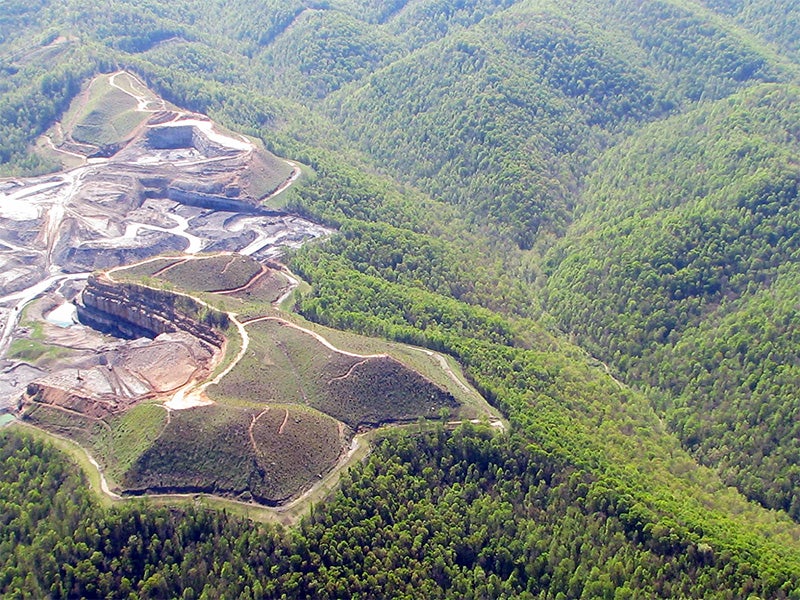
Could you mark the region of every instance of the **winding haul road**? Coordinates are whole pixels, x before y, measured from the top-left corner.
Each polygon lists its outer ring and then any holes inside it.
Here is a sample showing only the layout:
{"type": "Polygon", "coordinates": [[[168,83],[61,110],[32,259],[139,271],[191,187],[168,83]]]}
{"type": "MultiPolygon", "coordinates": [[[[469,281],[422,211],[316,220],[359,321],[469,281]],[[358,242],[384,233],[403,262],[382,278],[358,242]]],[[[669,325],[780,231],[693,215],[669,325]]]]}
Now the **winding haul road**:
{"type": "MultiPolygon", "coordinates": [[[[174,392],[163,405],[171,410],[180,410],[214,403],[206,395],[207,388],[218,383],[229,374],[244,357],[249,349],[250,338],[246,327],[251,324],[264,321],[274,321],[297,330],[312,337],[327,348],[342,355],[365,360],[389,357],[387,353],[373,354],[363,354],[351,352],[338,347],[321,334],[283,318],[274,316],[264,316],[242,321],[235,312],[226,312],[227,316],[236,328],[242,345],[236,355],[226,367],[213,378],[205,381],[192,380],[174,392]]],[[[451,368],[444,356],[427,349],[409,346],[426,354],[438,363],[443,372],[465,393],[478,395],[476,391],[463,382],[451,368]]],[[[282,303],[299,285],[299,279],[284,265],[281,272],[289,283],[288,290],[272,303],[275,308],[279,308],[282,303]]],[[[173,291],[173,293],[187,297],[212,310],[217,310],[199,297],[186,293],[173,291]]],[[[186,256],[182,260],[201,260],[216,256],[228,256],[233,253],[219,253],[206,256],[186,256]]],[[[106,272],[112,282],[114,273],[134,265],[116,267],[106,272]]],[[[164,257],[153,257],[137,263],[136,266],[158,261],[164,257]]],[[[262,270],[253,277],[256,278],[264,275],[262,270]]],[[[493,426],[503,428],[502,423],[498,425],[493,421],[493,426]]]]}
{"type": "MultiPolygon", "coordinates": [[[[0,357],[5,355],[25,305],[57,284],[67,280],[86,279],[90,273],[66,274],[55,260],[54,252],[61,238],[66,215],[76,218],[83,227],[94,230],[110,247],[126,247],[144,230],[161,232],[184,238],[187,244],[184,252],[192,256],[202,251],[208,241],[189,232],[190,223],[185,217],[169,212],[162,213],[176,223],[172,229],[132,220],[126,224],[125,229],[119,236],[109,235],[109,227],[105,222],[94,223],[73,209],[72,205],[87,175],[107,163],[109,159],[83,159],[85,164],[62,173],[29,179],[30,184],[12,187],[0,192],[0,217],[20,222],[42,219],[41,229],[33,248],[22,248],[13,243],[2,242],[11,252],[32,252],[42,256],[44,279],[24,289],[0,298],[0,307],[6,307],[0,316],[0,357]]],[[[213,121],[187,117],[192,114],[184,111],[174,111],[173,121],[160,126],[179,125],[197,127],[212,141],[235,152],[240,156],[249,155],[257,148],[244,136],[235,137],[216,131],[213,121]]],[[[136,102],[138,111],[151,114],[170,110],[163,100],[148,94],[144,85],[131,74],[121,71],[110,75],[108,81],[111,86],[131,96],[136,102]],[[126,77],[127,85],[121,85],[117,80],[121,77],[126,77]]],[[[250,255],[283,241],[291,234],[282,231],[270,236],[258,230],[256,239],[238,252],[250,255]]],[[[286,161],[292,168],[291,176],[262,201],[266,201],[285,190],[298,180],[301,170],[297,163],[286,161]]],[[[188,166],[204,164],[210,161],[230,159],[229,155],[209,158],[200,157],[181,161],[181,165],[188,166]]],[[[323,235],[330,230],[320,227],[312,235],[323,235]]],[[[72,156],[82,156],[73,152],[61,151],[72,156]]]]}
{"type": "MultiPolygon", "coordinates": [[[[31,180],[33,184],[6,192],[0,191],[0,216],[11,216],[20,221],[40,218],[43,222],[37,245],[44,258],[45,278],[25,289],[0,297],[0,307],[5,307],[0,338],[0,358],[6,353],[14,330],[25,305],[52,288],[67,281],[86,279],[90,273],[65,273],[54,259],[67,214],[76,218],[89,228],[94,225],[70,207],[88,173],[106,163],[107,159],[85,160],[83,165],[62,173],[31,180]]],[[[242,322],[236,313],[227,312],[236,329],[242,345],[236,354],[216,377],[201,381],[192,380],[174,392],[163,405],[168,411],[184,409],[211,403],[206,394],[207,387],[217,384],[236,367],[246,354],[251,344],[246,325],[263,320],[273,320],[311,336],[330,350],[348,356],[365,360],[388,357],[388,354],[358,354],[338,348],[321,334],[280,317],[268,316],[242,322]]],[[[189,219],[173,213],[163,213],[176,224],[170,229],[136,221],[128,222],[121,235],[109,237],[106,226],[101,230],[108,243],[123,246],[136,238],[143,229],[172,234],[184,238],[187,242],[183,260],[197,260],[207,241],[189,232],[189,219]]],[[[217,131],[211,121],[189,117],[190,113],[176,112],[172,120],[159,126],[189,125],[198,128],[212,141],[242,155],[255,152],[255,146],[244,136],[233,137],[217,131]]],[[[109,84],[134,98],[140,112],[155,113],[170,110],[163,100],[148,95],[145,86],[129,74],[118,72],[109,77],[109,84]],[[127,79],[127,86],[119,84],[118,78],[124,75],[127,79]]],[[[290,511],[308,500],[324,486],[329,484],[357,453],[365,449],[363,435],[356,435],[334,469],[298,498],[274,512],[279,513],[290,511]]],[[[287,238],[285,231],[269,235],[259,231],[256,238],[237,252],[243,255],[252,255],[287,238]]],[[[429,350],[417,348],[437,362],[447,376],[465,393],[478,394],[455,374],[443,356],[429,350]]],[[[300,165],[291,161],[286,161],[292,168],[291,176],[261,202],[266,201],[284,191],[296,182],[301,174],[300,165]]],[[[288,282],[288,288],[273,304],[278,308],[301,283],[285,266],[282,272],[288,282]]],[[[98,470],[102,492],[113,499],[121,498],[109,488],[101,466],[87,451],[90,463],[98,470]]],[[[224,157],[201,157],[182,160],[181,165],[197,165],[228,158],[224,157]]],[[[205,301],[189,294],[179,293],[213,310],[205,301]]],[[[113,280],[113,274],[124,266],[107,270],[107,276],[113,280]]],[[[323,235],[330,231],[320,227],[313,235],[323,235]]],[[[12,251],[25,249],[3,242],[12,251]]],[[[136,263],[140,264],[163,259],[156,257],[136,263]]],[[[81,156],[67,151],[58,150],[70,155],[81,156]]]]}

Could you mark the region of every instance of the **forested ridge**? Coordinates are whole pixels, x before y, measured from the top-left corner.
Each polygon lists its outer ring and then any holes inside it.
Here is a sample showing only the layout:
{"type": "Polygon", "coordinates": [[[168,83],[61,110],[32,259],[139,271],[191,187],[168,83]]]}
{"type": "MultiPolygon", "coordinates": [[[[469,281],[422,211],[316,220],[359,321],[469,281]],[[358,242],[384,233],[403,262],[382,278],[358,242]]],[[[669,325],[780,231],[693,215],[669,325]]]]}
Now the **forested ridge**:
{"type": "Polygon", "coordinates": [[[786,305],[785,296],[793,282],[798,249],[798,173],[795,159],[798,146],[797,87],[767,86],[750,90],[654,127],[608,154],[616,169],[602,172],[587,185],[587,213],[577,222],[574,239],[555,249],[551,260],[558,264],[549,281],[549,303],[565,329],[577,333],[591,351],[643,385],[652,387],[676,432],[707,464],[718,465],[725,480],[768,506],[788,510],[796,519],[800,514],[795,377],[797,351],[793,309],[786,305]],[[648,186],[636,195],[637,184],[648,186]]]}
{"type": "Polygon", "coordinates": [[[279,598],[283,597],[364,598],[597,597],[740,597],[747,594],[782,595],[797,584],[794,578],[780,585],[753,566],[743,564],[701,542],[683,539],[635,512],[625,499],[600,488],[590,475],[526,446],[517,436],[498,437],[470,426],[447,434],[442,431],[415,438],[403,436],[382,441],[367,462],[350,472],[333,498],[291,531],[253,524],[236,516],[188,508],[179,510],[135,505],[99,512],[76,470],[55,450],[25,435],[2,435],[2,567],[0,585],[4,597],[82,597],[279,598]]]}
{"type": "Polygon", "coordinates": [[[508,417],[512,432],[491,434],[479,427],[390,437],[344,479],[340,489],[294,529],[281,530],[198,508],[165,509],[140,503],[100,509],[73,466],[51,448],[12,429],[2,434],[0,590],[8,597],[522,597],[541,598],[800,597],[800,479],[798,387],[798,113],[800,15],[793,3],[762,0],[522,0],[426,0],[156,1],[5,1],[0,16],[0,174],[9,175],[53,170],[53,158],[32,152],[33,142],[57,120],[91,74],[129,68],[172,103],[205,113],[307,167],[305,181],[287,194],[290,209],[339,228],[338,235],[289,256],[292,268],[312,285],[296,302],[299,313],[316,322],[447,352],[461,363],[473,384],[508,417]]]}

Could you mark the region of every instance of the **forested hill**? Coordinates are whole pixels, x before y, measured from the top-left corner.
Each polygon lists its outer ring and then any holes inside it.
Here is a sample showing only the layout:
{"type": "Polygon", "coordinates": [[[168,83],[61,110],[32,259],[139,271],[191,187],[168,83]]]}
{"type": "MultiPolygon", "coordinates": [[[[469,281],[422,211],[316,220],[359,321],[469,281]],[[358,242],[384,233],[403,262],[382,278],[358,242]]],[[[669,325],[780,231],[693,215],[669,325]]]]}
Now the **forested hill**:
{"type": "Polygon", "coordinates": [[[579,335],[591,352],[615,365],[631,380],[650,387],[680,438],[707,464],[719,467],[726,481],[768,506],[788,510],[796,519],[800,517],[800,471],[798,467],[797,329],[795,301],[789,299],[797,282],[800,200],[798,196],[800,136],[800,88],[770,85],[760,86],[645,129],[602,158],[612,169],[599,169],[587,185],[585,211],[569,236],[553,253],[554,268],[549,283],[549,306],[565,328],[579,335]]]}
{"type": "Polygon", "coordinates": [[[474,383],[510,419],[512,433],[490,435],[479,428],[387,440],[303,525],[286,533],[199,510],[130,507],[102,510],[71,471],[45,447],[12,430],[2,436],[0,594],[21,596],[345,597],[714,598],[800,598],[800,440],[797,298],[800,293],[798,199],[800,129],[800,12],[793,2],[758,0],[285,0],[146,0],[5,0],[0,8],[0,173],[7,176],[55,169],[54,156],[33,147],[94,73],[130,69],[172,103],[208,114],[231,128],[263,139],[269,150],[307,164],[306,177],[286,198],[291,209],[339,228],[340,234],[289,256],[293,268],[313,286],[297,300],[297,310],[313,321],[447,352],[458,360],[474,383]]]}

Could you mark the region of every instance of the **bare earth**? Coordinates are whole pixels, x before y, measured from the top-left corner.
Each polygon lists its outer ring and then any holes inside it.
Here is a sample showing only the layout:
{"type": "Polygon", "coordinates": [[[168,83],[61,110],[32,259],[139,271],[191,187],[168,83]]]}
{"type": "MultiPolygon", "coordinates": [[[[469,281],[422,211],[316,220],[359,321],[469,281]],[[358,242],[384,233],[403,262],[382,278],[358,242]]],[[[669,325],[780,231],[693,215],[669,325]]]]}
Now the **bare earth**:
{"type": "MultiPolygon", "coordinates": [[[[72,140],[69,124],[57,124],[46,145],[81,165],[64,172],[33,178],[0,180],[0,358],[0,408],[13,406],[20,391],[37,372],[18,369],[19,361],[7,357],[12,340],[29,338],[32,332],[18,325],[30,302],[49,291],[56,306],[73,300],[91,271],[127,264],[167,252],[196,253],[223,250],[267,258],[281,254],[283,246],[300,246],[304,241],[328,234],[330,230],[294,216],[260,209],[262,201],[292,185],[300,175],[299,165],[267,154],[248,138],[223,131],[203,115],[173,110],[129,73],[118,73],[107,76],[107,84],[133,97],[143,122],[117,152],[109,157],[95,155],[99,148],[72,140]],[[276,181],[271,191],[259,188],[255,181],[276,181]]],[[[207,359],[193,356],[187,351],[171,351],[171,360],[129,368],[147,389],[145,395],[182,387],[209,367],[207,359]],[[159,364],[170,364],[169,376],[159,372],[159,364]]],[[[102,348],[104,343],[95,332],[79,326],[68,328],[46,325],[40,342],[79,351],[102,348]]],[[[84,386],[98,380],[101,392],[116,387],[105,377],[92,376],[81,381],[84,386]]],[[[162,343],[150,349],[151,355],[163,358],[166,346],[162,343]]],[[[143,361],[133,355],[117,362],[143,361]]],[[[27,314],[29,319],[40,319],[42,315],[27,314]]]]}

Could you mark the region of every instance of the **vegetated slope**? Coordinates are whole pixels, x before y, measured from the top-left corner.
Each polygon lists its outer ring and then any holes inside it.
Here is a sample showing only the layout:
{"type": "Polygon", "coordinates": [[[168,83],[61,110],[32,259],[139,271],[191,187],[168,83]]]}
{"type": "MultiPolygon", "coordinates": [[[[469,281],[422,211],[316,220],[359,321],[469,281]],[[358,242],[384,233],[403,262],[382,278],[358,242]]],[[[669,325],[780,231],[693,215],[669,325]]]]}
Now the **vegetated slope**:
{"type": "MultiPolygon", "coordinates": [[[[449,416],[460,404],[448,391],[386,354],[364,356],[337,351],[323,338],[278,316],[252,288],[253,295],[234,299],[224,295],[207,295],[208,302],[235,304],[241,312],[266,311],[270,316],[260,316],[246,323],[249,345],[231,372],[209,391],[218,404],[170,413],[157,435],[124,450],[125,467],[113,471],[121,489],[131,494],[159,492],[206,492],[278,504],[308,488],[319,476],[329,471],[342,452],[342,445],[353,430],[393,422],[449,416]]],[[[115,285],[126,288],[134,302],[159,296],[160,304],[184,304],[194,313],[200,305],[182,295],[143,286],[140,280],[166,282],[187,292],[240,289],[262,272],[261,264],[249,257],[228,253],[214,256],[157,259],[113,272],[127,282],[115,285]]],[[[32,413],[38,425],[67,435],[100,452],[101,460],[114,458],[115,451],[105,447],[101,439],[110,428],[107,422],[93,419],[86,428],[70,422],[87,418],[37,407],[32,413]]],[[[221,313],[205,308],[198,317],[215,322],[221,313]]],[[[129,313],[119,298],[121,320],[129,313]]]]}
{"type": "Polygon", "coordinates": [[[558,595],[569,597],[673,598],[678,597],[793,597],[791,580],[780,590],[770,578],[778,575],[718,553],[706,544],[687,540],[632,513],[628,498],[607,492],[598,496],[594,479],[552,456],[532,448],[517,436],[499,437],[465,427],[451,435],[434,431],[416,439],[404,437],[383,441],[363,465],[354,467],[331,502],[290,533],[220,513],[205,510],[128,506],[105,511],[95,505],[73,465],[51,447],[15,431],[0,433],[0,501],[5,521],[0,533],[0,593],[101,597],[149,596],[170,597],[341,598],[356,593],[368,598],[548,597],[558,595]]]}
{"type": "MultiPolygon", "coordinates": [[[[400,177],[425,189],[432,195],[464,206],[471,218],[509,236],[523,248],[532,247],[539,233],[562,231],[569,218],[569,194],[575,187],[586,159],[600,142],[587,122],[591,117],[575,106],[581,99],[572,102],[562,91],[541,83],[543,65],[553,64],[551,76],[569,85],[567,75],[555,71],[569,63],[565,58],[575,47],[550,62],[537,55],[547,36],[541,25],[539,41],[528,37],[516,27],[522,18],[505,28],[497,27],[478,36],[465,34],[425,47],[373,75],[362,88],[341,93],[329,100],[332,116],[364,150],[400,177]]],[[[630,96],[651,95],[651,104],[631,97],[624,102],[645,112],[659,109],[652,105],[652,88],[625,71],[627,66],[611,58],[601,61],[599,78],[616,78],[630,96]]],[[[600,120],[611,118],[612,107],[603,107],[607,114],[594,116],[600,120]]]]}
{"type": "MultiPolygon", "coordinates": [[[[284,30],[303,7],[290,2],[277,11],[240,0],[242,23],[231,12],[212,27],[202,18],[189,25],[172,20],[191,2],[150,3],[137,36],[144,48],[163,31],[179,31],[184,40],[161,41],[135,54],[113,40],[127,36],[123,27],[108,37],[97,32],[107,6],[83,5],[95,19],[77,20],[86,38],[123,65],[130,66],[177,103],[240,123],[314,166],[320,176],[297,192],[292,204],[340,223],[353,219],[384,221],[442,238],[447,248],[459,246],[473,253],[458,266],[483,284],[496,280],[484,272],[510,270],[507,278],[527,289],[538,265],[525,264],[502,240],[492,247],[490,237],[511,236],[522,247],[543,241],[528,229],[564,231],[577,198],[569,194],[604,145],[618,142],[645,122],[690,109],[694,101],[723,97],[758,81],[784,77],[768,52],[727,16],[706,17],[697,4],[685,2],[571,2],[561,15],[536,3],[504,11],[502,4],[433,2],[417,30],[409,29],[406,45],[409,55],[345,85],[322,101],[326,115],[318,113],[319,100],[300,106],[281,97],[270,76],[248,60],[284,30]],[[403,179],[440,192],[446,186],[466,210],[448,211],[416,191],[409,192],[358,168],[358,159],[400,177],[403,156],[391,153],[394,145],[405,145],[415,159],[435,150],[437,161],[447,159],[447,151],[429,140],[434,135],[473,150],[464,171],[451,175],[433,163],[403,179]],[[610,112],[602,125],[588,120],[618,103],[601,95],[610,73],[630,73],[621,98],[667,100],[655,110],[620,120],[610,112]],[[539,22],[547,23],[523,81],[495,82],[490,75],[509,74],[522,49],[503,57],[513,28],[536,32],[539,22]],[[501,213],[483,235],[461,236],[465,225],[498,206],[513,213],[507,226],[501,213]],[[475,130],[463,145],[430,120],[438,109],[440,122],[453,126],[462,112],[475,130]],[[482,182],[507,203],[468,204],[483,188],[459,195],[474,180],[482,182]],[[500,166],[515,163],[536,167],[504,182],[500,166]],[[573,57],[594,50],[604,76],[573,57]],[[599,85],[569,93],[559,87],[561,80],[577,86],[585,77],[599,85]],[[397,73],[393,95],[370,88],[397,73]],[[572,53],[545,45],[551,36],[572,43],[572,53]],[[474,95],[485,90],[496,92],[479,105],[474,95]],[[553,64],[553,80],[535,88],[553,64]],[[409,103],[394,119],[391,104],[409,103]],[[566,71],[573,62],[586,65],[573,75],[566,71]],[[334,117],[345,127],[345,137],[326,116],[334,117]],[[416,132],[416,141],[404,138],[403,126],[416,132]],[[523,174],[531,187],[512,188],[523,174]],[[553,164],[532,162],[531,155],[542,155],[553,164]],[[463,103],[450,97],[466,89],[463,103]],[[524,98],[521,110],[500,91],[511,99],[524,98]],[[216,32],[237,30],[228,40],[216,32]],[[562,20],[538,18],[543,11],[562,20]]],[[[403,273],[393,255],[396,233],[380,226],[369,236],[376,259],[372,264],[355,246],[368,236],[337,241],[337,249],[297,257],[316,289],[300,301],[305,313],[316,320],[451,351],[509,415],[520,434],[511,454],[538,448],[565,473],[573,467],[592,484],[564,501],[591,496],[587,511],[593,520],[613,514],[632,529],[618,537],[613,521],[590,539],[574,548],[535,529],[523,542],[504,545],[516,562],[507,578],[500,552],[483,554],[477,564],[458,554],[461,573],[474,578],[483,595],[518,592],[514,577],[547,549],[549,566],[539,580],[526,579],[534,593],[575,596],[607,574],[613,586],[646,596],[788,596],[798,588],[796,529],[784,516],[746,503],[708,470],[696,466],[664,430],[645,397],[623,389],[600,370],[589,368],[580,350],[534,325],[467,304],[403,273]],[[649,534],[655,545],[629,560],[630,568],[604,573],[606,550],[639,543],[649,534]],[[695,565],[652,558],[677,546],[682,561],[694,557],[709,570],[699,573],[695,565]],[[677,570],[677,591],[657,586],[677,570]]],[[[441,529],[442,563],[429,571],[411,550],[431,536],[429,505],[421,505],[422,522],[399,542],[394,556],[411,556],[405,570],[390,569],[391,590],[420,588],[418,572],[451,576],[458,531],[441,529]]],[[[239,579],[230,575],[253,572],[239,560],[244,544],[234,553],[210,533],[204,546],[231,558],[230,567],[218,563],[197,576],[214,596],[238,596],[239,579]]],[[[368,22],[383,22],[386,31],[424,3],[358,3],[336,7],[368,22]]],[[[268,578],[277,595],[299,589],[305,555],[315,574],[322,559],[298,543],[281,555],[295,555],[279,578],[268,578]]],[[[316,513],[336,520],[345,507],[360,519],[350,532],[373,524],[363,519],[372,488],[359,479],[367,497],[343,495],[316,513]]],[[[390,487],[390,497],[426,496],[444,451],[435,447],[430,471],[420,471],[427,485],[417,493],[412,480],[401,476],[390,487]]],[[[353,592],[361,580],[341,578],[341,562],[325,563],[334,597],[353,592]]],[[[471,506],[482,508],[498,497],[492,489],[484,487],[467,491],[471,506]]],[[[503,284],[474,297],[492,307],[514,286],[503,284]]],[[[529,509],[543,486],[507,503],[529,509]]],[[[467,469],[482,470],[486,455],[466,453],[467,469]]],[[[546,502],[540,518],[558,518],[557,502],[546,502]]],[[[596,531],[583,520],[562,531],[596,531]]],[[[366,565],[357,552],[342,557],[351,565],[366,565]]],[[[35,87],[19,87],[18,98],[38,95],[35,87]]],[[[501,478],[509,486],[522,485],[523,475],[501,478]]],[[[517,471],[509,465],[502,473],[532,473],[530,462],[517,471]]],[[[389,515],[385,520],[409,514],[408,503],[389,515]]],[[[477,530],[495,513],[488,511],[474,523],[477,530]]],[[[402,255],[414,259],[426,256],[403,247],[402,255]]],[[[141,586],[148,591],[163,583],[157,578],[141,586]]],[[[123,534],[111,555],[127,548],[123,534]]],[[[209,7],[197,2],[186,15],[209,7]]],[[[177,574],[164,571],[164,581],[173,582],[177,574]]],[[[461,254],[440,252],[437,261],[461,254]]],[[[89,574],[92,585],[107,585],[89,574]]],[[[323,546],[339,546],[330,536],[323,546]]]]}
{"type": "Polygon", "coordinates": [[[571,195],[597,150],[634,123],[658,117],[687,101],[725,95],[749,82],[781,77],[780,67],[770,64],[770,55],[737,37],[738,29],[679,5],[653,1],[641,10],[625,1],[571,2],[568,13],[543,2],[504,3],[471,2],[455,5],[424,1],[375,6],[356,2],[339,2],[323,8],[300,4],[256,8],[239,1],[237,10],[226,11],[215,3],[154,3],[143,8],[118,0],[110,17],[93,5],[71,6],[61,18],[110,51],[115,60],[137,71],[171,101],[253,130],[288,122],[290,133],[314,144],[341,149],[340,133],[322,119],[312,140],[295,121],[322,118],[286,104],[287,96],[313,107],[313,97],[328,95],[326,112],[373,164],[444,199],[468,208],[466,215],[479,222],[486,220],[526,249],[537,242],[537,233],[562,232],[570,217],[571,195]],[[134,11],[138,17],[136,28],[131,26],[134,11]]]}
{"type": "Polygon", "coordinates": [[[116,146],[131,139],[135,129],[146,121],[150,115],[137,111],[137,101],[128,93],[111,85],[110,79],[104,77],[93,80],[86,91],[86,99],[78,97],[70,125],[72,135],[75,140],[99,146],[116,146]]]}
{"type": "Polygon", "coordinates": [[[795,4],[790,0],[703,0],[703,4],[721,14],[732,17],[736,21],[768,42],[772,43],[796,63],[800,57],[800,17],[797,13],[795,4]]]}
{"type": "Polygon", "coordinates": [[[248,401],[271,406],[275,404],[298,404],[310,406],[345,423],[354,429],[388,422],[412,421],[420,417],[439,417],[443,408],[448,414],[459,405],[448,392],[396,360],[386,355],[352,356],[332,350],[310,334],[278,319],[269,319],[247,325],[252,350],[210,393],[221,401],[248,401]]]}
{"type": "MultiPolygon", "coordinates": [[[[98,61],[87,49],[66,42],[55,57],[50,56],[25,70],[21,63],[9,63],[0,82],[0,174],[6,175],[23,172],[27,173],[54,170],[57,165],[46,161],[30,152],[30,147],[35,138],[46,130],[67,108],[70,101],[80,89],[81,82],[98,69],[98,61]]],[[[45,37],[42,41],[42,46],[50,39],[45,37]]]]}
{"type": "Polygon", "coordinates": [[[145,403],[134,407],[127,412],[104,419],[94,418],[74,411],[64,410],[50,405],[38,404],[32,407],[26,412],[25,421],[40,428],[76,442],[82,447],[86,449],[104,465],[106,474],[115,482],[120,480],[131,466],[148,447],[161,435],[168,420],[167,410],[162,406],[145,403]]]}
{"type": "MultiPolygon", "coordinates": [[[[624,496],[629,518],[653,523],[652,528],[675,538],[701,540],[722,553],[730,552],[740,560],[757,560],[767,570],[766,556],[788,552],[779,581],[795,570],[794,542],[787,537],[776,547],[768,538],[781,530],[793,532],[796,528],[786,516],[768,525],[776,515],[754,507],[728,488],[709,470],[697,467],[658,420],[646,397],[627,389],[596,367],[590,367],[585,356],[539,331],[494,341],[481,328],[489,323],[480,318],[480,309],[461,305],[459,311],[441,309],[449,304],[444,298],[357,272],[339,257],[315,262],[316,270],[302,263],[304,249],[297,260],[315,284],[314,291],[301,302],[303,312],[331,325],[368,329],[401,340],[413,333],[419,343],[454,354],[480,388],[500,406],[527,443],[566,460],[597,479],[593,493],[624,496]],[[410,325],[415,315],[435,312],[437,319],[410,325]],[[735,515],[744,509],[748,516],[735,515]]],[[[512,333],[516,328],[506,323],[512,333]]]]}
{"type": "Polygon", "coordinates": [[[161,434],[131,465],[120,480],[123,488],[131,492],[203,492],[242,497],[276,505],[305,489],[335,464],[342,451],[342,443],[336,421],[324,414],[295,407],[273,407],[265,412],[218,405],[212,405],[181,411],[175,411],[161,434]]]}
{"type": "Polygon", "coordinates": [[[769,507],[786,509],[797,519],[800,515],[800,473],[797,458],[797,341],[787,297],[797,290],[797,264],[800,259],[799,212],[800,89],[769,85],[755,88],[648,128],[605,156],[587,185],[583,213],[570,236],[552,253],[552,273],[548,283],[548,306],[564,329],[573,333],[597,356],[609,362],[630,380],[656,389],[670,422],[683,441],[704,463],[718,467],[725,480],[769,507]]]}
{"type": "Polygon", "coordinates": [[[205,257],[200,260],[191,259],[177,262],[176,264],[167,266],[158,271],[156,277],[173,284],[179,288],[190,292],[194,291],[207,292],[234,290],[248,285],[262,270],[262,265],[250,257],[236,254],[226,254],[218,256],[205,257]]]}
{"type": "Polygon", "coordinates": [[[544,3],[527,2],[492,16],[473,28],[427,45],[379,70],[356,86],[349,86],[327,99],[328,112],[354,142],[396,177],[422,187],[434,196],[465,206],[470,216],[506,233],[523,248],[530,248],[542,234],[563,232],[570,215],[573,194],[599,148],[636,123],[652,120],[692,100],[723,96],[752,81],[768,80],[778,75],[763,56],[712,21],[675,6],[658,3],[632,17],[626,3],[606,2],[599,11],[578,1],[569,16],[544,3]],[[598,18],[608,31],[597,28],[598,18]]]}
{"type": "Polygon", "coordinates": [[[271,44],[258,58],[264,66],[268,65],[275,74],[276,84],[285,88],[285,92],[299,99],[322,98],[348,82],[360,79],[400,52],[398,42],[380,30],[354,17],[339,11],[321,10],[306,10],[295,19],[290,27],[271,44]]]}

